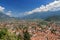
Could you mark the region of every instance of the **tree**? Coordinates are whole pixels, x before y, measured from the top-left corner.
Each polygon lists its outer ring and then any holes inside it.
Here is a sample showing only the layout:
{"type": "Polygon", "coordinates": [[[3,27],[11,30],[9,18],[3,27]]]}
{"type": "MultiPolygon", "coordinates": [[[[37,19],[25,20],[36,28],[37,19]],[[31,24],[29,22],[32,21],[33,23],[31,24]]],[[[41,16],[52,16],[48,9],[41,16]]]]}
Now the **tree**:
{"type": "Polygon", "coordinates": [[[30,35],[27,30],[24,32],[24,40],[30,40],[30,35]]]}
{"type": "Polygon", "coordinates": [[[1,30],[0,28],[0,40],[20,40],[20,37],[19,39],[20,36],[18,36],[14,33],[10,33],[6,28],[2,28],[1,30]]]}

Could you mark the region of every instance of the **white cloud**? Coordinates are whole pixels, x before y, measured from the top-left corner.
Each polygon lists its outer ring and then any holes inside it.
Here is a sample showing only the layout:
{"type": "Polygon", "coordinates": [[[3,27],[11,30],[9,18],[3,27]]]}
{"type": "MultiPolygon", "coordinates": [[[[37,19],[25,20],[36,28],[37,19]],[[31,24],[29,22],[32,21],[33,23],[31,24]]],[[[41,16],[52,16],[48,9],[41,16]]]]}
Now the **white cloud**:
{"type": "Polygon", "coordinates": [[[6,14],[6,15],[11,16],[12,15],[12,11],[8,11],[6,14]]]}
{"type": "Polygon", "coordinates": [[[31,14],[32,14],[36,12],[40,12],[51,11],[56,11],[60,10],[60,0],[55,0],[55,1],[48,4],[44,6],[45,5],[41,5],[40,7],[28,12],[25,12],[25,14],[28,14],[26,15],[31,14]]]}
{"type": "Polygon", "coordinates": [[[1,6],[0,7],[0,12],[3,12],[5,8],[1,6]]]}
{"type": "Polygon", "coordinates": [[[5,11],[5,7],[0,6],[0,12],[2,12],[7,15],[10,16],[12,16],[12,11],[7,11],[7,14],[5,11]]]}

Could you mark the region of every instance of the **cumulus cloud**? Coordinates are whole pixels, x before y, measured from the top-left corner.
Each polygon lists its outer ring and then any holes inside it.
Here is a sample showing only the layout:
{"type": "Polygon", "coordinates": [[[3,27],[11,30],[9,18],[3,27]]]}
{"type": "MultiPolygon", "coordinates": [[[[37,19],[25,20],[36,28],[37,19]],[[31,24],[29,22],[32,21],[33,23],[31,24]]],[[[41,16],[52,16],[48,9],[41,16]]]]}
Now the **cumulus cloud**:
{"type": "Polygon", "coordinates": [[[1,6],[0,7],[0,12],[3,12],[5,8],[1,6]]]}
{"type": "Polygon", "coordinates": [[[25,12],[25,14],[28,14],[26,15],[31,14],[32,14],[36,12],[40,12],[51,11],[56,11],[60,10],[60,0],[55,0],[55,1],[50,3],[46,5],[41,5],[40,7],[28,12],[25,12]]]}
{"type": "Polygon", "coordinates": [[[11,16],[12,15],[12,11],[8,11],[6,14],[6,15],[11,16]]]}

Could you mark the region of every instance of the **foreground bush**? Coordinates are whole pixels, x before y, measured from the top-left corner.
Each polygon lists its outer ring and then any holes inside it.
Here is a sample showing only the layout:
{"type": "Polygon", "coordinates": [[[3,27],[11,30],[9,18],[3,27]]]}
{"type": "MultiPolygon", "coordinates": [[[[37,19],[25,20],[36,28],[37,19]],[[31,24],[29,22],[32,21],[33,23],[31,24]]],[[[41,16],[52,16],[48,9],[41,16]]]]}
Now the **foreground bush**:
{"type": "Polygon", "coordinates": [[[0,30],[0,40],[20,40],[19,36],[17,36],[14,34],[9,33],[11,32],[7,32],[9,31],[5,28],[1,29],[0,30]]]}

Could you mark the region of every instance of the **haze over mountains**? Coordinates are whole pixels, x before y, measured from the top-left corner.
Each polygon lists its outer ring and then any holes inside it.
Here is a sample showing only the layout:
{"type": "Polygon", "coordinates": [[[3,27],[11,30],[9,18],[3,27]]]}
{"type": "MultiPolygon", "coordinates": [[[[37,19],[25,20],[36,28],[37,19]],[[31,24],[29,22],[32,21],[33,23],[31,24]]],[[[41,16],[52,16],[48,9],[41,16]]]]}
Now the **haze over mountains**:
{"type": "Polygon", "coordinates": [[[47,19],[52,20],[53,20],[53,19],[58,21],[60,18],[60,11],[48,12],[50,11],[46,12],[41,12],[35,13],[22,17],[24,19],[40,19],[49,20],[47,19]]]}
{"type": "MultiPolygon", "coordinates": [[[[17,17],[19,18],[16,17],[16,19],[41,19],[47,20],[48,21],[55,20],[59,21],[58,20],[60,21],[60,11],[48,12],[50,11],[46,12],[40,12],[28,15],[27,15],[23,17],[17,17]]],[[[11,17],[5,14],[0,12],[0,20],[10,20],[15,19],[14,17],[11,17]]]]}
{"type": "Polygon", "coordinates": [[[44,5],[42,5],[38,8],[33,9],[33,10],[22,13],[23,14],[17,17],[12,17],[15,16],[11,14],[14,14],[10,12],[12,11],[8,11],[7,13],[3,12],[5,8],[1,6],[0,7],[0,18],[1,20],[4,19],[2,20],[8,19],[6,20],[10,19],[8,20],[12,19],[16,19],[14,18],[19,19],[42,19],[46,20],[44,19],[49,20],[47,19],[52,20],[54,19],[55,21],[56,19],[59,20],[60,18],[60,0],[56,0],[48,4],[44,5]],[[21,18],[21,16],[22,16],[22,17],[21,18]]]}
{"type": "Polygon", "coordinates": [[[12,17],[8,15],[4,14],[6,13],[0,12],[0,21],[5,21],[10,20],[14,20],[18,19],[16,20],[28,19],[42,19],[48,21],[54,20],[55,21],[60,21],[60,10],[56,11],[52,11],[42,12],[37,12],[32,14],[26,15],[22,17],[12,17]]]}
{"type": "MultiPolygon", "coordinates": [[[[41,5],[40,7],[27,12],[24,12],[27,14],[24,14],[28,16],[24,16],[23,19],[44,19],[52,17],[54,18],[55,15],[55,17],[60,15],[60,0],[55,0],[55,1],[50,3],[46,5],[41,5]]],[[[58,19],[57,18],[57,20],[58,20],[58,19]]]]}
{"type": "Polygon", "coordinates": [[[1,12],[0,13],[0,21],[2,22],[6,21],[6,22],[10,21],[14,21],[18,19],[19,18],[11,17],[1,12]]]}

